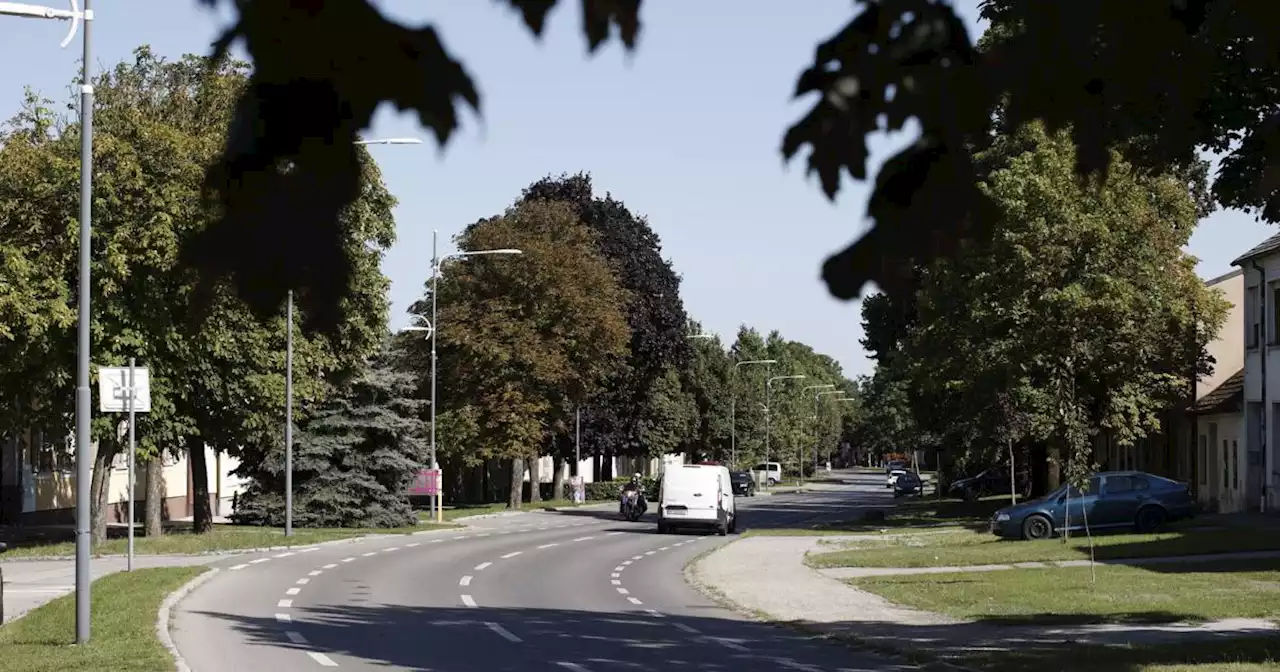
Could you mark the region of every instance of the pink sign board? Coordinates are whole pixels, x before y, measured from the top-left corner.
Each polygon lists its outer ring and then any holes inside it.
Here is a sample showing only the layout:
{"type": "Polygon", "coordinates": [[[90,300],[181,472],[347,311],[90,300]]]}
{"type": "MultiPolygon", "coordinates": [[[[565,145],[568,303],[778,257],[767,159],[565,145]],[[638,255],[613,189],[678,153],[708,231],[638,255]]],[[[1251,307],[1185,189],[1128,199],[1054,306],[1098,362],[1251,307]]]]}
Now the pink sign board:
{"type": "Polygon", "coordinates": [[[441,475],[441,469],[424,469],[417,472],[413,483],[410,489],[410,494],[415,495],[422,495],[433,496],[438,495],[440,491],[441,475]]]}

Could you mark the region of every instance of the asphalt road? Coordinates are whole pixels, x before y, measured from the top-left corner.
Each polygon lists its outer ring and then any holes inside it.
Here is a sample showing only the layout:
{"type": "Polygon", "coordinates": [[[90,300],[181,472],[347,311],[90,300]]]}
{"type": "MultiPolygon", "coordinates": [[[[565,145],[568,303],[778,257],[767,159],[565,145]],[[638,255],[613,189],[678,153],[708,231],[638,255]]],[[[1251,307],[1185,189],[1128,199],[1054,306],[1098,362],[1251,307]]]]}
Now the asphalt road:
{"type": "MultiPolygon", "coordinates": [[[[688,560],[733,538],[690,534],[657,535],[654,521],[620,522],[615,511],[528,513],[477,521],[472,528],[381,539],[224,561],[222,571],[181,603],[174,615],[174,640],[194,672],[245,670],[280,672],[334,668],[350,670],[429,670],[433,672],[488,672],[544,670],[571,672],[698,670],[746,672],[788,670],[808,672],[912,669],[904,664],[811,637],[786,628],[754,622],[720,606],[685,583],[682,571],[688,560]]],[[[888,504],[881,481],[863,476],[862,484],[837,490],[739,499],[740,527],[785,527],[806,521],[847,518],[856,507],[888,504]]]]}

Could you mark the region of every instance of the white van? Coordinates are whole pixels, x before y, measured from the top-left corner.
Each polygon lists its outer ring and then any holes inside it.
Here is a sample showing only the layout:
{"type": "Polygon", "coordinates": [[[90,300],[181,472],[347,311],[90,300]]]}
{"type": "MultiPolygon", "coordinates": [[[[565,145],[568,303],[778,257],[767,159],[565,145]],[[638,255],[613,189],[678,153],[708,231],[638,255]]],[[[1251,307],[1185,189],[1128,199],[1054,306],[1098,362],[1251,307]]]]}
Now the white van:
{"type": "Polygon", "coordinates": [[[751,470],[754,479],[761,485],[773,486],[783,481],[782,465],[778,462],[768,462],[756,465],[751,470]]]}
{"type": "Polygon", "coordinates": [[[669,466],[662,477],[659,488],[658,533],[664,534],[676,527],[691,527],[712,528],[721,536],[736,532],[736,510],[730,473],[725,466],[684,464],[669,466]]]}

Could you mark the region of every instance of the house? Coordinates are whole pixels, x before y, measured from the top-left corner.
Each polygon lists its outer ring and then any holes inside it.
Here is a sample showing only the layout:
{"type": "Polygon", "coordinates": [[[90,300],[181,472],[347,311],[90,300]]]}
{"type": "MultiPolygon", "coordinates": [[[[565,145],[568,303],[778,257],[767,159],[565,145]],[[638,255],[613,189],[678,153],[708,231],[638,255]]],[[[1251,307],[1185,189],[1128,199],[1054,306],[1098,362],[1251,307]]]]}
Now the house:
{"type": "Polygon", "coordinates": [[[1243,393],[1245,378],[1245,326],[1246,322],[1245,273],[1239,269],[1206,282],[1207,286],[1218,291],[1230,304],[1226,318],[1215,339],[1207,344],[1207,351],[1214,361],[1214,373],[1197,381],[1191,412],[1191,426],[1195,440],[1193,457],[1196,465],[1193,485],[1199,501],[1208,511],[1233,512],[1248,510],[1250,506],[1241,464],[1244,454],[1244,416],[1243,393]]]}
{"type": "Polygon", "coordinates": [[[1271,237],[1249,250],[1231,263],[1242,270],[1244,281],[1244,315],[1242,339],[1245,351],[1243,390],[1244,419],[1240,475],[1242,495],[1250,508],[1272,511],[1280,504],[1275,490],[1280,483],[1277,462],[1280,446],[1275,429],[1280,419],[1280,298],[1280,234],[1271,237]]]}
{"type": "Polygon", "coordinates": [[[1243,391],[1245,356],[1245,274],[1241,269],[1205,281],[1206,287],[1219,293],[1231,305],[1226,319],[1216,336],[1205,348],[1214,361],[1213,374],[1195,380],[1194,395],[1189,404],[1166,411],[1161,430],[1129,446],[1118,446],[1105,434],[1098,436],[1097,457],[1105,469],[1140,470],[1191,483],[1202,506],[1213,511],[1239,511],[1247,508],[1243,465],[1244,443],[1243,391]]]}
{"type": "MultiPolygon", "coordinates": [[[[0,436],[0,524],[44,525],[74,523],[75,491],[74,436],[68,436],[58,440],[38,430],[22,430],[0,436]]],[[[163,463],[164,518],[178,520],[192,516],[194,506],[192,477],[189,460],[185,454],[178,457],[166,457],[163,463]]],[[[233,497],[244,488],[246,482],[230,473],[238,466],[236,459],[207,450],[206,459],[211,505],[215,516],[229,516],[233,497]]],[[[128,484],[126,455],[118,455],[113,463],[108,485],[110,508],[108,512],[108,523],[121,523],[127,520],[128,484]]],[[[135,514],[142,520],[147,482],[145,465],[137,465],[135,472],[135,514]]]]}

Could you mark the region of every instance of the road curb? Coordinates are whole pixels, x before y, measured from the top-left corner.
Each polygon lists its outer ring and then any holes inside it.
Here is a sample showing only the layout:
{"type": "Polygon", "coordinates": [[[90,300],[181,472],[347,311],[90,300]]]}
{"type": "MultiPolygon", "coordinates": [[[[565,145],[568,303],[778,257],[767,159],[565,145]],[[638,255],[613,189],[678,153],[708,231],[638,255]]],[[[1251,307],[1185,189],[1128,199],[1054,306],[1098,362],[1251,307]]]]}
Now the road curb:
{"type": "Polygon", "coordinates": [[[157,637],[173,658],[176,672],[191,672],[190,668],[173,641],[170,630],[171,611],[176,605],[198,587],[210,580],[221,571],[217,568],[210,568],[165,597],[158,612],[155,629],[157,637]]]}

